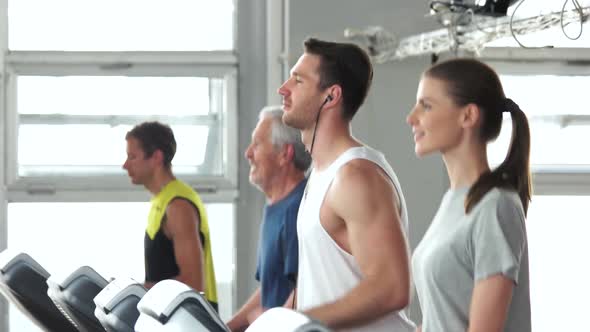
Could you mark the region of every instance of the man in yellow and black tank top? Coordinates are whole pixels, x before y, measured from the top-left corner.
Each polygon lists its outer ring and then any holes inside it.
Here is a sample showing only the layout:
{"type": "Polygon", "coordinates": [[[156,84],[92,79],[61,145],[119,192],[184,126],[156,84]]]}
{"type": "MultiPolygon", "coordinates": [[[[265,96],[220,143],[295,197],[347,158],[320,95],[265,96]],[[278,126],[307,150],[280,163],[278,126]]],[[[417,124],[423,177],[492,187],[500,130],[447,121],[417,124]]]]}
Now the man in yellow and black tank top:
{"type": "Polygon", "coordinates": [[[176,150],[176,143],[171,129],[166,125],[156,122],[146,122],[136,126],[126,135],[127,145],[127,160],[123,166],[134,184],[141,184],[152,193],[151,206],[146,229],[144,245],[145,255],[145,286],[149,288],[159,281],[167,279],[176,279],[204,293],[206,298],[216,309],[218,303],[207,216],[204,206],[198,195],[191,187],[175,178],[171,169],[171,162],[176,150]]]}

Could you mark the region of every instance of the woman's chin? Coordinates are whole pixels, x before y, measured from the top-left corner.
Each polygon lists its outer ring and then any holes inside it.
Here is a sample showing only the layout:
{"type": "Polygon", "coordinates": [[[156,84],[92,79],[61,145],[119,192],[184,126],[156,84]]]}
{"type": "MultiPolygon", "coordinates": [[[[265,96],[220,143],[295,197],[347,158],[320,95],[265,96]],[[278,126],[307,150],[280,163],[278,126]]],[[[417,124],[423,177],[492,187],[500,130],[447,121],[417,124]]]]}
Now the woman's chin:
{"type": "Polygon", "coordinates": [[[424,157],[432,153],[433,151],[416,146],[415,149],[415,153],[418,158],[424,157]]]}

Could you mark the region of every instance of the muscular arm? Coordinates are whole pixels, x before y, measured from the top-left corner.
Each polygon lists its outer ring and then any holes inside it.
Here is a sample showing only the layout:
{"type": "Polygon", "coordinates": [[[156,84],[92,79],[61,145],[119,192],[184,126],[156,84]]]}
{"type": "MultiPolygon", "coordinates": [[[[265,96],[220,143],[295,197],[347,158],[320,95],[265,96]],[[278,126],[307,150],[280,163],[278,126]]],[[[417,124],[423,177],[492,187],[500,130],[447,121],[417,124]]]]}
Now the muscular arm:
{"type": "Polygon", "coordinates": [[[175,259],[179,268],[179,274],[175,279],[188,285],[198,291],[204,291],[204,262],[201,242],[199,234],[199,217],[194,206],[187,201],[182,199],[175,199],[167,206],[166,215],[167,220],[165,226],[167,234],[173,242],[175,259]]]}
{"type": "Polygon", "coordinates": [[[259,287],[242,307],[231,319],[227,324],[227,325],[232,332],[241,331],[245,331],[245,330],[255,318],[257,316],[262,312],[261,301],[261,291],[259,287]]]}
{"type": "Polygon", "coordinates": [[[509,306],[511,301],[514,284],[512,280],[502,275],[496,275],[476,282],[471,300],[468,332],[498,332],[503,331],[509,306]]]}
{"type": "Polygon", "coordinates": [[[312,309],[306,313],[333,328],[346,328],[373,321],[392,311],[402,309],[409,304],[410,288],[409,255],[401,225],[397,194],[391,182],[384,172],[375,164],[362,160],[358,160],[349,163],[341,169],[333,182],[324,202],[345,224],[349,251],[355,258],[363,275],[361,282],[343,297],[335,302],[312,309]]]}

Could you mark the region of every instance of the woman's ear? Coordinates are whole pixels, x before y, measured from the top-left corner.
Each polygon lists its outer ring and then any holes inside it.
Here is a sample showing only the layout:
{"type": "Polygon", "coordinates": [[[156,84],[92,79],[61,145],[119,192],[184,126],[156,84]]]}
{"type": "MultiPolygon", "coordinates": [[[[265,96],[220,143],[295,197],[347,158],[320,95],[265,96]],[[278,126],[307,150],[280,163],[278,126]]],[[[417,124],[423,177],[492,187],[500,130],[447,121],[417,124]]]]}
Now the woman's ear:
{"type": "Polygon", "coordinates": [[[463,128],[471,128],[476,127],[479,123],[481,115],[481,110],[476,104],[470,103],[463,107],[461,111],[462,113],[461,120],[461,124],[463,128]]]}

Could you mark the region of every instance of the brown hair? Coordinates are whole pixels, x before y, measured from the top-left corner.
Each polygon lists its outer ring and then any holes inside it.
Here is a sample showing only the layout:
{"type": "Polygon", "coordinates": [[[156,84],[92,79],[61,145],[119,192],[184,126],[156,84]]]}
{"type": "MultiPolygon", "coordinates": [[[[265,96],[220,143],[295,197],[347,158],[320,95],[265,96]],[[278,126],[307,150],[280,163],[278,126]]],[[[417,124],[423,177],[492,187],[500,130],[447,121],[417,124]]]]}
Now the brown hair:
{"type": "Polygon", "coordinates": [[[340,85],[342,89],[343,107],[342,115],[344,119],[351,120],[365,100],[371,85],[373,76],[373,69],[370,58],[366,52],[357,45],[348,43],[340,43],[324,41],[313,38],[308,38],[304,43],[304,52],[315,55],[320,56],[320,65],[319,69],[320,81],[320,89],[325,89],[335,84],[340,85]]]}
{"type": "Polygon", "coordinates": [[[527,117],[517,104],[510,99],[506,98],[499,78],[495,71],[487,65],[474,59],[461,58],[450,60],[436,64],[424,72],[425,76],[445,81],[448,94],[456,105],[463,106],[471,103],[478,106],[482,115],[480,130],[480,139],[486,143],[495,140],[501,131],[503,112],[509,112],[512,119],[512,133],[509,150],[505,159],[496,169],[482,174],[469,190],[465,203],[465,212],[468,213],[482,198],[488,191],[495,187],[517,190],[526,216],[532,192],[530,169],[530,132],[527,117]]]}
{"type": "Polygon", "coordinates": [[[176,151],[176,141],[172,130],[168,125],[155,121],[151,122],[144,122],[137,125],[125,135],[125,139],[127,140],[132,137],[138,140],[146,157],[151,157],[156,150],[160,150],[163,155],[163,163],[166,168],[171,168],[171,163],[176,151]]]}

